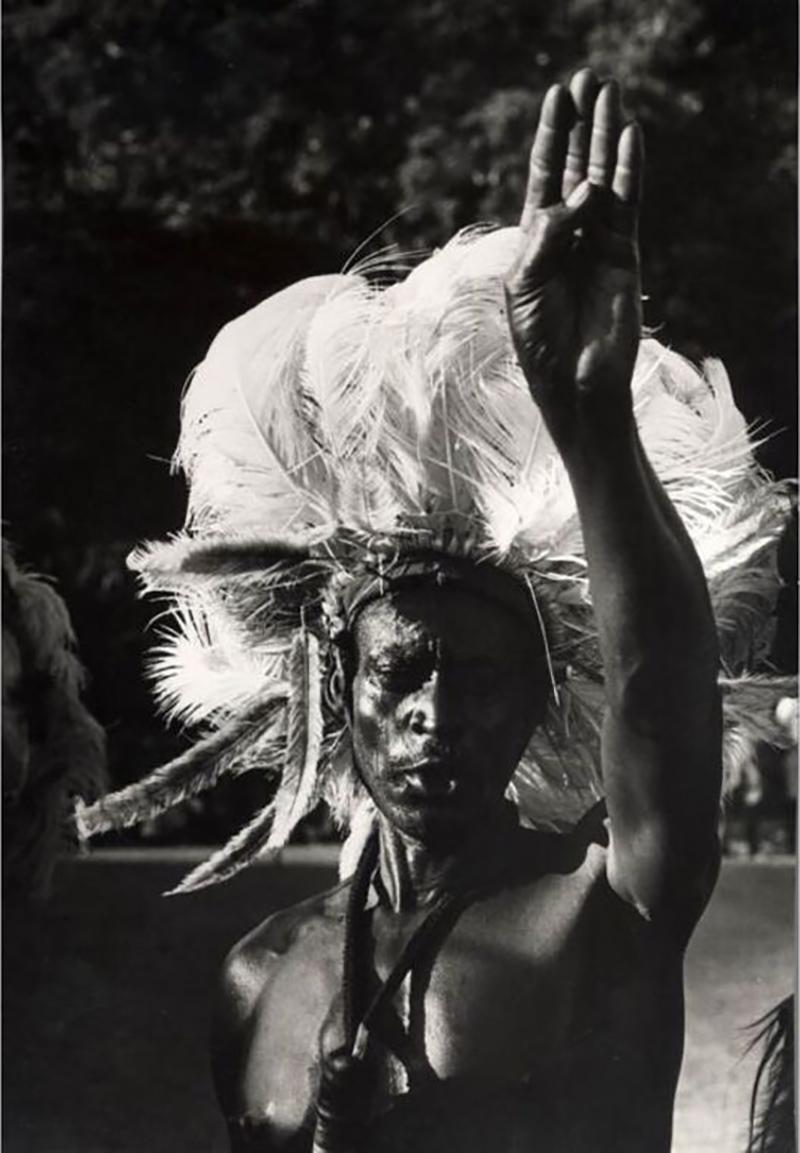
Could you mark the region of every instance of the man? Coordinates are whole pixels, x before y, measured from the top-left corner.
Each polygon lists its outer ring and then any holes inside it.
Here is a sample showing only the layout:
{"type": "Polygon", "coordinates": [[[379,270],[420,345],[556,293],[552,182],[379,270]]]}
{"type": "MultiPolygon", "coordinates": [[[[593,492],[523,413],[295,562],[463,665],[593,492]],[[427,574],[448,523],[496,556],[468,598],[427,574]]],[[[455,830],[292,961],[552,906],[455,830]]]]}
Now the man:
{"type": "Polygon", "coordinates": [[[78,815],[85,833],[131,822],[211,783],[222,770],[281,762],[276,800],[183,888],[226,877],[264,847],[277,847],[320,795],[349,817],[355,874],[332,891],[272,917],[233,949],[225,968],[214,1036],[214,1075],[235,1150],[667,1151],[683,1035],[682,959],[717,876],[722,713],[717,679],[720,653],[736,614],[723,577],[737,564],[761,572],[778,532],[777,493],[754,468],[742,422],[719,375],[712,386],[676,359],[667,389],[659,351],[631,390],[641,328],[637,227],[643,160],[639,128],[623,121],[619,89],[584,70],[545,97],[531,155],[530,178],[519,230],[457,240],[380,297],[355,278],[318,278],[293,287],[222,330],[184,401],[181,459],[190,480],[189,538],[136,558],[151,585],[186,598],[182,638],[161,662],[162,695],[181,715],[214,719],[218,731],[161,774],[78,815]],[[598,639],[605,684],[601,777],[606,807],[588,805],[599,783],[577,772],[583,719],[596,713],[574,686],[598,681],[594,642],[598,639]],[[699,556],[641,446],[645,434],[712,573],[713,612],[699,556]],[[570,820],[535,819],[570,796],[579,798],[570,820]],[[686,481],[713,469],[715,497],[686,481]],[[531,827],[523,828],[506,798],[510,787],[531,827]],[[583,547],[596,623],[588,622],[583,547]],[[549,741],[562,775],[544,772],[549,741]],[[727,530],[741,543],[734,561],[727,530]]]}
{"type": "MultiPolygon", "coordinates": [[[[513,857],[512,877],[465,908],[438,951],[398,994],[378,1033],[375,1057],[383,1075],[375,1123],[366,1130],[364,1149],[668,1150],[672,1101],[682,1055],[682,953],[717,878],[721,735],[716,635],[703,576],[689,539],[648,467],[634,427],[630,386],[640,334],[640,287],[636,229],[642,162],[639,128],[622,122],[618,88],[582,71],[569,91],[557,85],[545,99],[532,152],[519,258],[507,285],[509,319],[521,366],[570,474],[583,528],[606,675],[603,769],[609,817],[566,839],[522,831],[506,817],[504,793],[537,720],[543,691],[537,623],[484,596],[412,579],[403,590],[368,604],[354,621],[354,667],[346,689],[355,760],[379,812],[379,896],[372,918],[372,966],[385,979],[427,907],[480,864],[501,876],[513,857]],[[408,1072],[398,1077],[391,1039],[400,1035],[408,1072]]],[[[270,919],[235,950],[226,967],[214,1062],[220,1099],[227,1117],[264,1118],[260,1149],[308,1148],[295,1138],[314,1104],[312,1071],[323,1049],[342,1045],[339,969],[347,886],[270,919]]]]}

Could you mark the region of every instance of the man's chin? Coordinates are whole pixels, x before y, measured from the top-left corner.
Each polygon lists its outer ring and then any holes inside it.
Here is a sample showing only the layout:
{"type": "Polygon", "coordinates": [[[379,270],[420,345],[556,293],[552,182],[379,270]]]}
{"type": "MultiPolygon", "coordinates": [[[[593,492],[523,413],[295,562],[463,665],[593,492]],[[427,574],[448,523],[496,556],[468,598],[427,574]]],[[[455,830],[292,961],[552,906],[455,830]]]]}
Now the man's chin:
{"type": "Polygon", "coordinates": [[[428,802],[424,805],[388,804],[378,804],[378,808],[389,822],[401,835],[424,845],[443,847],[463,839],[482,823],[483,807],[449,804],[443,800],[437,803],[428,802]]]}

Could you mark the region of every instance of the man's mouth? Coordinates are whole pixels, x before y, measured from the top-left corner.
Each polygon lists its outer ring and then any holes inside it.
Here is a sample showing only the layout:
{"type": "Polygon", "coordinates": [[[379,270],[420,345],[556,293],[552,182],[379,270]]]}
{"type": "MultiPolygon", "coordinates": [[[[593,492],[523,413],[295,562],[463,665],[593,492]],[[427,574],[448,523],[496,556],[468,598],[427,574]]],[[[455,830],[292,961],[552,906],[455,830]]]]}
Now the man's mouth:
{"type": "Polygon", "coordinates": [[[400,792],[406,795],[428,798],[443,798],[453,796],[459,788],[459,781],[455,771],[451,765],[444,761],[427,760],[413,763],[399,773],[397,779],[397,786],[400,792]]]}

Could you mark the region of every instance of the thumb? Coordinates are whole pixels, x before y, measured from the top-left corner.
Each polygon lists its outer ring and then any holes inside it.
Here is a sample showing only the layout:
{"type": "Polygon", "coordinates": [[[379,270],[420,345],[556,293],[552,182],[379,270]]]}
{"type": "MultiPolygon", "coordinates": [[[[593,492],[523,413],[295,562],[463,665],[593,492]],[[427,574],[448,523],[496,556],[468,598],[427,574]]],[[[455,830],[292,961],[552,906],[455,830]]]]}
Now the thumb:
{"type": "Polygon", "coordinates": [[[585,226],[591,221],[600,221],[608,212],[611,199],[607,190],[585,179],[578,184],[565,201],[562,210],[563,218],[573,232],[576,228],[585,226]]]}
{"type": "Polygon", "coordinates": [[[577,184],[566,200],[564,206],[571,214],[578,212],[584,211],[589,204],[594,200],[593,193],[594,187],[587,178],[577,184]]]}
{"type": "Polygon", "coordinates": [[[539,211],[536,215],[530,228],[525,230],[523,244],[512,281],[518,278],[525,282],[526,288],[548,279],[559,270],[559,266],[571,249],[576,230],[584,226],[595,213],[598,190],[587,179],[578,184],[565,202],[539,211]]]}
{"type": "Polygon", "coordinates": [[[564,239],[572,236],[576,229],[587,224],[590,218],[596,215],[603,197],[603,190],[586,180],[582,180],[575,188],[564,203],[545,210],[541,213],[541,239],[545,248],[552,244],[559,245],[564,239]]]}

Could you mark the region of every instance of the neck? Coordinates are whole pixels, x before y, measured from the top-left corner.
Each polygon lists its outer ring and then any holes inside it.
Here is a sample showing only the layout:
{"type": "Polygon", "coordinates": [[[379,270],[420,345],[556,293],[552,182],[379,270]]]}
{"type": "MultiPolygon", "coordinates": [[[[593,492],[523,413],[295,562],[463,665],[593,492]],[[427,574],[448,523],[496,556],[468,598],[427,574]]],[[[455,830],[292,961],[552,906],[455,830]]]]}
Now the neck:
{"type": "Polygon", "coordinates": [[[510,805],[504,805],[474,832],[467,835],[457,843],[438,846],[414,840],[403,835],[384,817],[379,814],[379,858],[378,877],[387,903],[394,912],[411,911],[428,905],[444,894],[491,880],[508,860],[512,850],[511,829],[518,827],[516,814],[510,805]]]}

